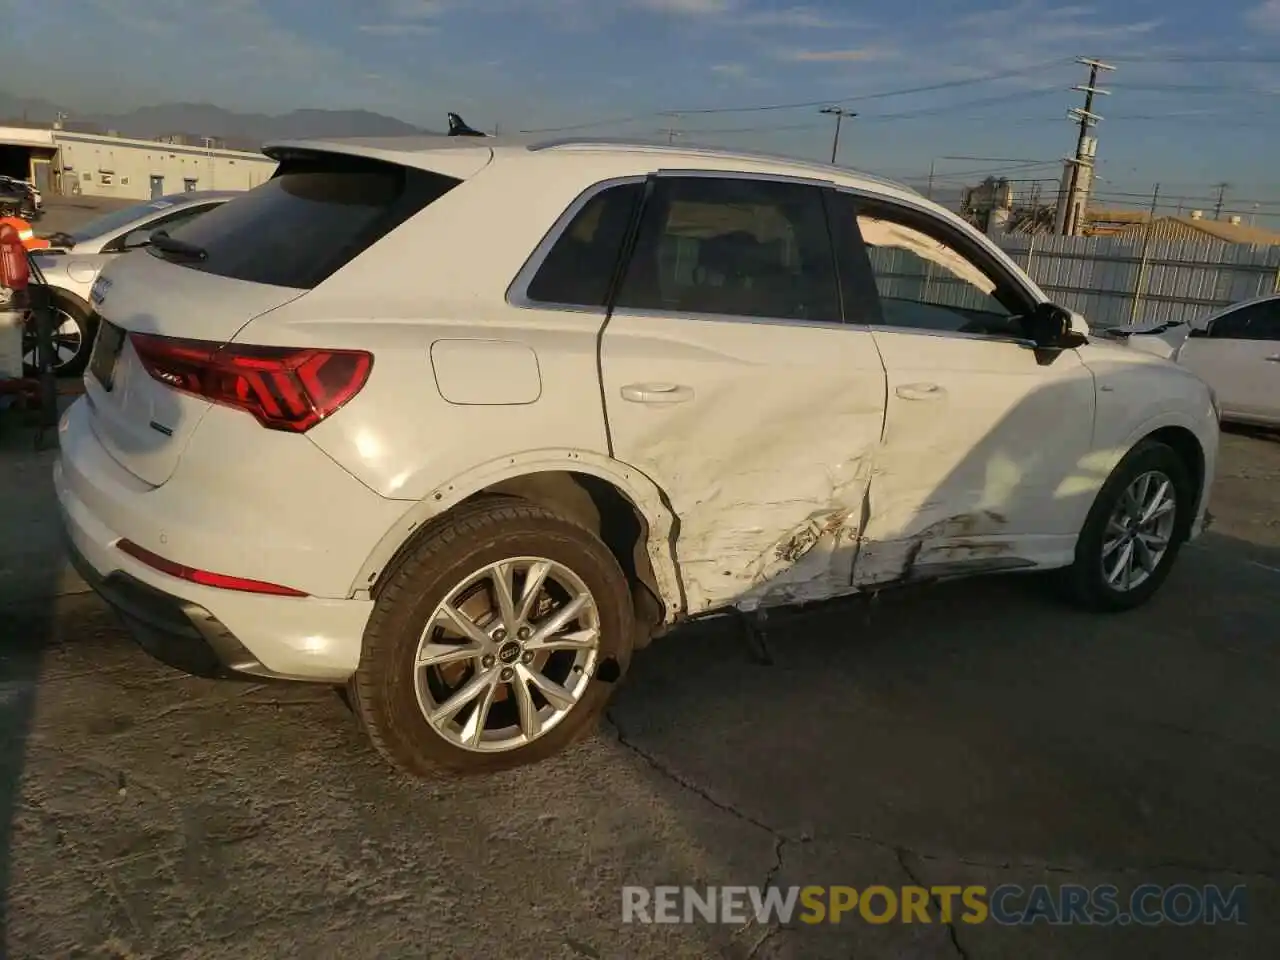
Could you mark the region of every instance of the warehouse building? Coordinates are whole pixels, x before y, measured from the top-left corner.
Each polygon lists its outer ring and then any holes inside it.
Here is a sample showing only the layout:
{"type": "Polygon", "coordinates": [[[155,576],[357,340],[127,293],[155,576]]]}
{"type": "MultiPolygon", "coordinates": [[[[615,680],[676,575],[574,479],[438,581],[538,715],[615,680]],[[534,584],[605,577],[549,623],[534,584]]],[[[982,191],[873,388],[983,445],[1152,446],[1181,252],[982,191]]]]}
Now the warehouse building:
{"type": "Polygon", "coordinates": [[[248,190],[262,183],[272,175],[277,163],[258,153],[67,131],[59,129],[30,129],[19,127],[0,127],[0,174],[31,180],[43,193],[141,200],[173,193],[201,190],[248,190]]]}

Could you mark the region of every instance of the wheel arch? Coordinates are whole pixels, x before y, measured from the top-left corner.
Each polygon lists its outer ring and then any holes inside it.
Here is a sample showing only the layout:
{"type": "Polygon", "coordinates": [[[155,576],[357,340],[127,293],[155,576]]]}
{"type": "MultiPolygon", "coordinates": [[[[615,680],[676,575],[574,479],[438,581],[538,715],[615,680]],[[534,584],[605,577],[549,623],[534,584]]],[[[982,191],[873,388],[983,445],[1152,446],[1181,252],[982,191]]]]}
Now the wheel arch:
{"type": "Polygon", "coordinates": [[[485,497],[514,497],[544,506],[583,525],[602,539],[631,581],[639,631],[638,647],[678,618],[684,607],[684,594],[675,559],[674,538],[679,526],[663,492],[647,476],[608,458],[574,449],[507,456],[465,473],[432,491],[426,498],[410,506],[397,524],[383,537],[358,574],[352,593],[374,598],[420,539],[429,536],[437,521],[485,497]]]}
{"type": "Polygon", "coordinates": [[[1154,430],[1143,437],[1143,441],[1153,441],[1162,443],[1172,449],[1183,463],[1194,486],[1193,499],[1194,509],[1185,514],[1182,522],[1184,535],[1189,531],[1199,513],[1206,488],[1206,474],[1207,464],[1204,448],[1196,434],[1187,427],[1177,424],[1164,426],[1154,430]]]}

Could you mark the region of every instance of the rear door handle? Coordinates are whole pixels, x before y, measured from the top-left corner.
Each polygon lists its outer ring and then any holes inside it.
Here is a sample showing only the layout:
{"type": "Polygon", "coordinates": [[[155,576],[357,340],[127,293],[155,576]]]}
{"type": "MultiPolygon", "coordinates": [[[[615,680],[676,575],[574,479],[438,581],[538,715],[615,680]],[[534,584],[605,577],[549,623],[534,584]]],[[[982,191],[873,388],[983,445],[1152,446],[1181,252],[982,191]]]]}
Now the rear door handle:
{"type": "Polygon", "coordinates": [[[905,400],[936,400],[941,399],[946,395],[946,391],[938,384],[928,383],[918,383],[898,386],[895,391],[897,396],[905,400]]]}
{"type": "Polygon", "coordinates": [[[621,388],[621,396],[630,402],[653,404],[668,404],[685,402],[694,398],[693,388],[683,385],[660,383],[628,384],[621,388]]]}
{"type": "Polygon", "coordinates": [[[1274,355],[1264,358],[1270,362],[1280,362],[1280,355],[1274,355]]]}

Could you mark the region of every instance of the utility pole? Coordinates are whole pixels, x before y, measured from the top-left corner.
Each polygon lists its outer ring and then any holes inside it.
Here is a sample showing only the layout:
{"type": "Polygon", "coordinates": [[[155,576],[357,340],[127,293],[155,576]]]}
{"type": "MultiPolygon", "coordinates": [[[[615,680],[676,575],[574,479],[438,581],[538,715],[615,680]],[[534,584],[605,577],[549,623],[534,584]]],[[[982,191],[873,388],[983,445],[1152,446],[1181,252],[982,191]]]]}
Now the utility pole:
{"type": "Polygon", "coordinates": [[[927,187],[926,198],[932,200],[933,189],[934,185],[936,158],[931,160],[931,163],[927,187]]]}
{"type": "Polygon", "coordinates": [[[214,189],[215,171],[215,164],[213,151],[214,149],[214,139],[209,137],[202,137],[203,143],[207,151],[209,174],[209,184],[208,189],[214,189]]]}
{"type": "Polygon", "coordinates": [[[659,131],[661,133],[666,135],[668,145],[673,144],[676,138],[682,135],[682,132],[677,128],[676,123],[680,116],[679,114],[671,114],[672,122],[670,126],[659,131]]]}
{"type": "Polygon", "coordinates": [[[1092,113],[1095,95],[1109,95],[1110,91],[1096,87],[1099,71],[1113,71],[1115,67],[1096,60],[1080,57],[1075,61],[1090,68],[1089,83],[1085,86],[1073,86],[1073,90],[1085,93],[1084,108],[1073,108],[1068,111],[1068,118],[1079,122],[1079,131],[1074,159],[1070,160],[1071,170],[1067,187],[1062,198],[1065,208],[1059,211],[1060,231],[1063,235],[1075,235],[1092,180],[1093,158],[1096,151],[1096,141],[1089,137],[1090,130],[1102,117],[1092,113]],[[1087,172],[1082,178],[1082,170],[1087,168],[1087,172]]]}
{"type": "Polygon", "coordinates": [[[1225,194],[1230,185],[1229,183],[1223,182],[1216,185],[1218,189],[1218,194],[1215,207],[1214,220],[1220,220],[1225,200],[1225,194]]]}
{"type": "Polygon", "coordinates": [[[837,160],[840,133],[842,120],[846,117],[853,118],[858,115],[856,112],[848,111],[840,107],[831,106],[820,109],[820,113],[828,115],[834,115],[836,118],[836,122],[832,147],[831,163],[835,164],[837,160]]]}

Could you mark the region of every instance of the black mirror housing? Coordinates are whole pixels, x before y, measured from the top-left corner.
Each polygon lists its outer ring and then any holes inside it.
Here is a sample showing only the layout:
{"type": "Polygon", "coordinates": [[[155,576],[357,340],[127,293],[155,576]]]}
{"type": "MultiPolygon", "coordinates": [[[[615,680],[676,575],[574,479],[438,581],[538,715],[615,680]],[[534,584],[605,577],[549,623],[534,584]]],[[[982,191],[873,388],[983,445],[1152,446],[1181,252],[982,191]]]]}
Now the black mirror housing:
{"type": "Polygon", "coordinates": [[[1066,349],[1081,345],[1086,342],[1086,338],[1072,330],[1072,317],[1071,312],[1053,302],[1044,302],[1037,305],[1024,321],[1024,325],[1029,338],[1041,349],[1066,349]]]}

